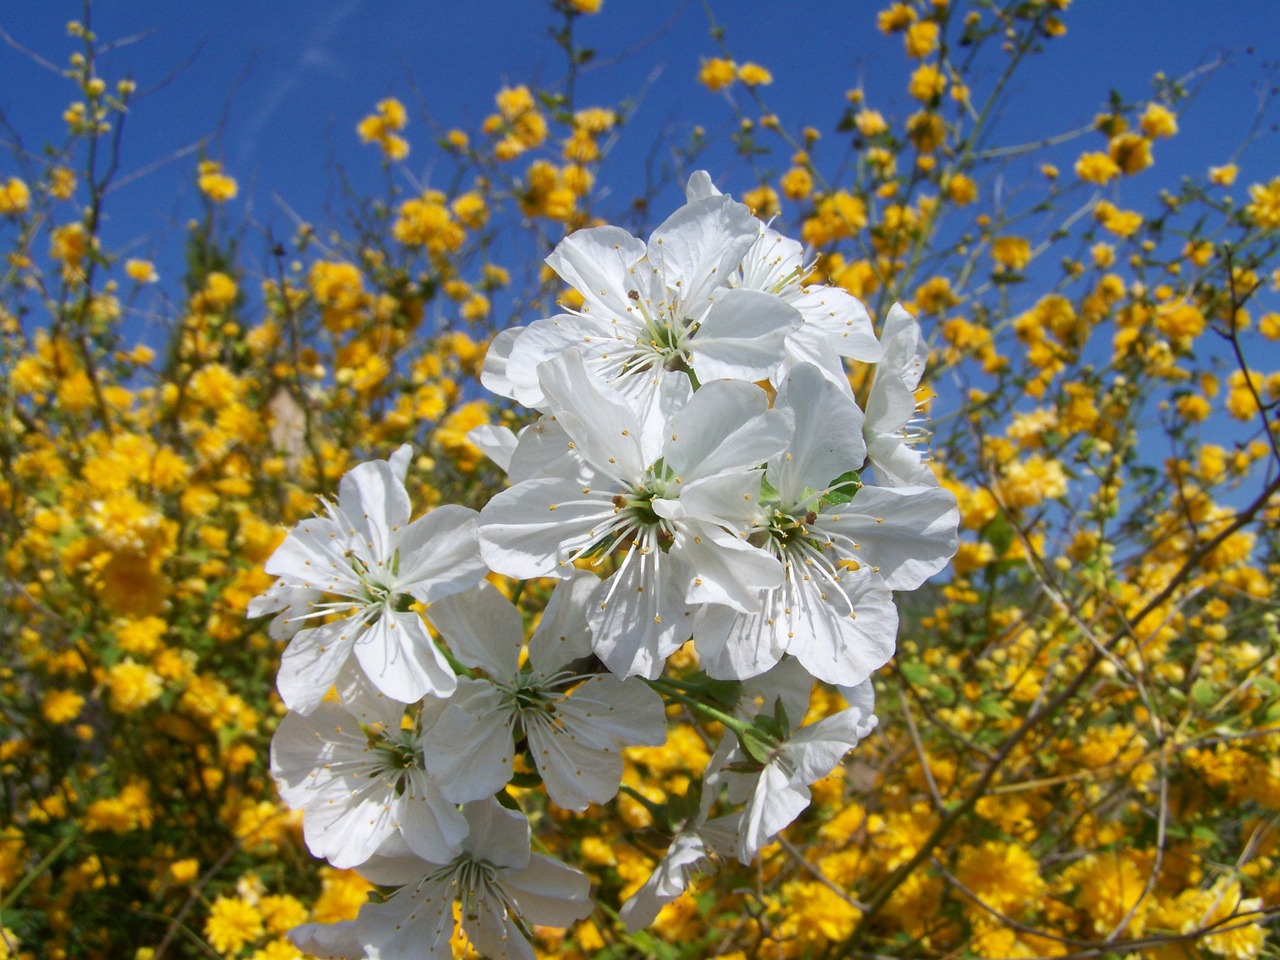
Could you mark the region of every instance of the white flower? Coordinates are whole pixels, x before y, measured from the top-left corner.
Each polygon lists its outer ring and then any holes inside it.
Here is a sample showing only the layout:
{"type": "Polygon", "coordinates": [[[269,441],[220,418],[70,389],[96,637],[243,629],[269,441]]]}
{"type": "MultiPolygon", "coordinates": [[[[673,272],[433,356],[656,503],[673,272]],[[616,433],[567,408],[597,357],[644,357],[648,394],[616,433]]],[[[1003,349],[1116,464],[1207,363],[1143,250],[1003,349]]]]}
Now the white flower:
{"type": "Polygon", "coordinates": [[[723,378],[757,381],[768,377],[778,366],[787,334],[801,323],[799,313],[783,299],[750,289],[734,289],[728,284],[762,228],[746,206],[723,196],[709,196],[682,206],[654,231],[648,245],[617,227],[603,226],[577,231],[561,242],[546,262],[584,298],[582,309],[534,322],[511,340],[503,340],[486,364],[485,384],[529,407],[543,408],[543,394],[537,371],[540,364],[572,348],[582,351],[588,367],[644,408],[651,402],[660,382],[674,371],[688,371],[702,382],[723,378]]]}
{"type": "Polygon", "coordinates": [[[889,588],[858,553],[859,547],[840,527],[847,504],[838,503],[856,488],[856,479],[844,479],[864,461],[860,409],[812,364],[797,366],[780,387],[773,409],[794,414],[795,437],[786,451],[769,458],[765,476],[775,492],[757,504],[753,540],[777,557],[785,572],[781,585],[764,591],[759,611],[735,611],[716,606],[700,610],[695,635],[704,668],[711,676],[741,680],[767,671],[786,653],[792,653],[812,675],[828,682],[852,685],[862,681],[890,658],[896,645],[897,615],[889,588]]]}
{"type": "Polygon", "coordinates": [[[394,854],[407,850],[428,859],[447,860],[456,854],[467,831],[466,822],[455,806],[444,799],[433,777],[424,769],[423,754],[432,721],[443,708],[443,701],[427,698],[413,728],[403,729],[404,705],[369,689],[361,674],[348,668],[339,702],[323,702],[307,717],[291,712],[284,717],[272,740],[271,769],[281,796],[290,807],[304,810],[304,836],[311,852],[340,868],[356,867],[377,853],[394,854]]]}
{"type": "MultiPolygon", "coordinates": [[[[846,692],[849,707],[816,723],[801,727],[776,744],[767,758],[754,773],[739,772],[735,769],[753,762],[733,738],[727,736],[709,765],[708,779],[722,777],[728,787],[729,801],[745,804],[738,834],[737,854],[740,862],[748,865],[776,833],[795,820],[811,801],[809,785],[827,775],[848,751],[873,730],[877,722],[874,712],[874,693],[869,680],[846,692]]],[[[786,715],[794,721],[795,715],[788,711],[786,715]]]]}
{"type": "Polygon", "coordinates": [[[557,590],[555,607],[549,606],[529,645],[531,669],[519,669],[523,632],[519,611],[489,584],[432,605],[431,618],[461,662],[485,670],[488,680],[462,679],[427,743],[427,761],[449,799],[461,803],[492,795],[511,779],[517,738],[523,737],[551,800],[563,808],[581,811],[591,803],[603,803],[615,796],[623,773],[622,748],[634,745],[658,746],[666,741],[666,723],[662,700],[639,680],[624,681],[610,675],[576,675],[564,667],[590,648],[570,634],[585,630],[584,608],[593,578],[588,574],[564,581],[557,590]]]}
{"type": "Polygon", "coordinates": [[[742,818],[739,813],[708,820],[708,812],[719,786],[706,784],[701,791],[697,813],[680,826],[664,855],[646,881],[620,909],[619,915],[630,933],[651,925],[664,905],[677,899],[684,891],[693,876],[710,868],[717,859],[730,855],[736,849],[738,831],[742,818]]]}
{"type": "Polygon", "coordinates": [[[916,446],[927,438],[927,433],[917,423],[919,410],[915,392],[928,360],[928,347],[917,322],[900,304],[894,304],[887,317],[881,335],[885,354],[876,367],[872,384],[867,400],[864,427],[868,457],[878,485],[886,487],[907,486],[938,486],[938,480],[926,464],[916,446]]]}
{"type": "Polygon", "coordinates": [[[777,584],[782,572],[777,560],[738,537],[739,522],[754,509],[763,476],[756,466],[785,447],[790,431],[786,416],[768,409],[765,393],[752,384],[715,380],[692,395],[662,391],[647,412],[637,413],[622,395],[587,372],[580,354],[571,352],[541,365],[540,380],[568,456],[561,459],[552,476],[522,480],[490,501],[480,516],[482,554],[495,571],[514,577],[564,576],[577,558],[618,556],[618,568],[596,589],[588,615],[595,652],[616,675],[657,677],[667,656],[687,639],[694,604],[725,604],[739,611],[759,608],[760,590],[777,584]]]}
{"type": "Polygon", "coordinates": [[[470,830],[462,852],[444,864],[417,858],[375,858],[360,869],[374,883],[402,886],[383,902],[363,904],[355,921],[325,926],[309,923],[290,932],[296,946],[323,950],[321,955],[354,958],[363,955],[379,960],[453,960],[451,941],[455,928],[453,904],[461,904],[461,929],[472,947],[489,960],[535,960],[527,931],[532,924],[564,928],[590,914],[592,907],[587,876],[551,858],[530,852],[529,821],[520,813],[505,809],[489,798],[466,806],[464,811],[470,830]]]}
{"type": "MultiPolygon", "coordinates": [[[[784,357],[771,379],[776,385],[796,364],[808,362],[818,365],[831,381],[852,395],[842,358],[846,357],[870,363],[880,361],[883,351],[865,307],[844,289],[827,285],[803,283],[812,266],[805,263],[803,245],[763,226],[758,237],[743,257],[739,269],[727,281],[735,288],[754,290],[775,296],[794,307],[801,316],[801,324],[786,337],[784,357]]],[[[721,194],[705,171],[697,171],[689,178],[685,196],[691,204],[721,194]]]]}
{"type": "Polygon", "coordinates": [[[327,516],[301,521],[266,563],[265,570],[281,579],[249,609],[259,613],[285,609],[279,631],[294,630],[298,620],[346,614],[340,619],[297,631],[284,653],[276,683],[288,708],[306,714],[317,707],[352,653],[376,689],[406,704],[429,694],[446,697],[455,687],[453,672],[434,645],[421,618],[406,608],[414,601],[428,603],[474,585],[487,573],[475,537],[475,512],[461,506],[443,506],[410,523],[410,505],[404,482],[411,449],[404,445],[389,460],[360,463],[341,479],[337,504],[325,502],[327,516]]]}

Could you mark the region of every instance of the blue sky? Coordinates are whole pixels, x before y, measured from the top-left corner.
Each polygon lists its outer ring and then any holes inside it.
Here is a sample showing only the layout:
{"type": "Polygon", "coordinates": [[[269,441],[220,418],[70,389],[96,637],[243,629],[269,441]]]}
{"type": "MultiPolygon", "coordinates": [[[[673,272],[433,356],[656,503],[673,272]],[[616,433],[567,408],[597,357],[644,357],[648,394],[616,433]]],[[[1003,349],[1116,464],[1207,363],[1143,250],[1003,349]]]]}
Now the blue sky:
{"type": "MultiPolygon", "coordinates": [[[[562,54],[544,35],[553,17],[538,0],[479,0],[469,3],[430,3],[419,0],[228,0],[207,4],[96,0],[92,20],[101,38],[139,37],[111,54],[102,69],[108,77],[131,73],[144,88],[176,72],[167,84],[138,103],[130,120],[123,171],[138,171],[210,137],[209,152],[225,160],[260,219],[280,219],[275,193],[306,218],[320,220],[331,183],[325,168],[332,156],[361,182],[377,183],[374,156],[353,135],[354,124],[384,95],[404,99],[413,118],[407,135],[418,145],[408,166],[425,180],[433,171],[422,107],[444,125],[477,121],[491,109],[493,91],[505,81],[553,80],[562,74],[562,54]]],[[[1027,66],[999,130],[1006,142],[1032,139],[1089,121],[1114,87],[1135,98],[1146,94],[1157,69],[1177,75],[1226,53],[1232,57],[1183,120],[1188,135],[1162,145],[1151,181],[1163,171],[1197,170],[1226,160],[1248,131],[1256,98],[1249,85],[1265,77],[1261,62],[1280,53],[1280,5],[1271,0],[1235,0],[1226,4],[1174,0],[1078,0],[1066,15],[1070,33],[1027,66]]],[[[735,57],[768,65],[777,79],[765,96],[786,121],[829,129],[843,106],[842,91],[860,84],[885,112],[906,110],[905,63],[898,38],[885,38],[873,27],[877,3],[794,0],[784,4],[737,0],[713,3],[735,57]]],[[[617,174],[636,170],[657,133],[669,125],[727,123],[731,111],[691,81],[700,57],[716,53],[702,2],[606,0],[601,15],[579,19],[581,38],[610,61],[586,73],[578,90],[579,104],[611,104],[648,86],[634,123],[620,141],[617,174]]],[[[0,105],[31,149],[62,137],[61,111],[71,99],[70,85],[7,47],[0,48],[0,105]]],[[[62,65],[72,48],[64,23],[81,14],[80,2],[22,2],[0,9],[0,24],[17,42],[62,65]]],[[[151,206],[124,241],[142,244],[173,215],[178,196],[191,184],[192,156],[134,180],[114,208],[151,206]]],[[[1269,133],[1244,158],[1244,179],[1274,175],[1275,137],[1269,133]]]]}
{"type": "MultiPolygon", "coordinates": [[[[443,183],[452,169],[436,152],[427,114],[439,125],[473,127],[493,109],[493,93],[505,83],[552,83],[564,75],[564,56],[546,34],[556,18],[540,0],[484,0],[451,4],[416,0],[227,0],[201,4],[147,0],[94,0],[91,24],[102,39],[128,39],[104,59],[100,73],[110,81],[130,74],[144,91],[128,117],[121,169],[125,182],[109,200],[106,241],[113,252],[155,259],[167,281],[181,273],[183,224],[199,209],[194,183],[197,146],[223,161],[242,186],[231,219],[246,215],[278,237],[291,233],[293,215],[323,226],[339,195],[335,165],[365,194],[384,190],[376,148],[360,144],[353,127],[383,96],[397,95],[410,109],[408,173],[420,183],[443,183]]],[[[1148,95],[1157,70],[1176,76],[1218,59],[1225,61],[1182,117],[1182,135],[1158,144],[1156,166],[1117,187],[1116,202],[1141,207],[1184,174],[1229,161],[1249,134],[1269,61],[1280,55],[1280,4],[1272,0],[1077,0],[1065,15],[1069,33],[1024,66],[992,143],[1027,142],[1087,124],[1115,89],[1134,101],[1148,95]]],[[[642,93],[634,118],[616,142],[594,211],[616,217],[638,190],[654,139],[701,123],[722,145],[734,118],[729,103],[694,82],[700,58],[717,54],[703,0],[605,0],[601,14],[577,20],[579,41],[600,51],[600,61],[585,69],[576,92],[578,106],[610,105],[642,93]]],[[[846,104],[844,90],[862,86],[871,104],[894,116],[913,111],[905,91],[909,69],[899,37],[884,37],[873,25],[881,2],[710,0],[733,57],[767,65],[776,79],[763,95],[792,131],[807,123],[830,132],[846,104]]],[[[64,140],[62,112],[75,95],[70,82],[6,45],[0,45],[0,108],[29,151],[64,140]]],[[[83,15],[80,2],[29,0],[0,6],[0,25],[14,41],[59,66],[75,48],[64,24],[83,15]]],[[[1276,134],[1268,127],[1240,157],[1241,186],[1280,174],[1276,134]]],[[[723,150],[704,159],[724,190],[739,193],[755,185],[749,172],[723,150]]],[[[830,133],[817,152],[819,166],[833,173],[848,150],[830,133]]],[[[1088,139],[1061,147],[1057,158],[1066,172],[1088,139]]],[[[672,189],[653,209],[657,219],[680,201],[672,189]]],[[[1007,172],[1010,184],[1031,176],[1014,161],[1007,172]]],[[[785,147],[767,165],[779,173],[788,165],[785,147]]],[[[994,61],[975,76],[975,86],[993,79],[994,61]]],[[[0,176],[13,172],[10,156],[0,150],[0,176]]]]}

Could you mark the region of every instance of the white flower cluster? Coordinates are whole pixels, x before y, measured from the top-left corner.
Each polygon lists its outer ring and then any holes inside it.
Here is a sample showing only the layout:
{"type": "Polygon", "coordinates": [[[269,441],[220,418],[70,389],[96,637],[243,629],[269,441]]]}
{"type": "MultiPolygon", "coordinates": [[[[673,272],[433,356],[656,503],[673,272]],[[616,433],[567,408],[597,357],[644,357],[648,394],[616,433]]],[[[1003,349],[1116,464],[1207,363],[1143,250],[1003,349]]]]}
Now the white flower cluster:
{"type": "Polygon", "coordinates": [[[321,957],[448,958],[457,914],[466,938],[486,957],[532,957],[528,924],[567,926],[593,909],[585,874],[530,850],[530,824],[505,792],[521,757],[555,804],[578,812],[617,795],[625,747],[666,741],[665,699],[722,722],[726,733],[702,780],[660,820],[671,836],[669,853],[621,913],[630,929],[646,925],[706,861],[734,855],[745,864],[808,805],[810,786],[876,725],[869,675],[891,657],[898,625],[892,590],[912,590],[944,566],[955,551],[958,510],[922,459],[912,425],[926,350],[914,319],[895,305],[878,340],[864,307],[841,289],[807,284],[801,247],[764,225],[699,173],[690,180],[687,201],[645,243],[612,226],[582,230],[564,239],[547,261],[582,296],[582,308],[503,332],[489,349],[484,385],[543,414],[520,433],[484,427],[473,435],[512,481],[479,512],[444,505],[413,521],[405,484],[410,449],[356,467],[342,479],[337,504],[294,529],[266,566],[278,583],[251,604],[250,615],[275,614],[271,635],[288,640],[277,682],[288,712],[273,741],[272,769],[284,801],[303,811],[305,840],[314,854],[397,890],[347,923],[298,927],[294,942],[321,957]],[[526,645],[521,612],[483,578],[491,571],[517,579],[552,577],[560,581],[526,645]],[[801,725],[815,680],[840,686],[849,708],[816,723],[801,725]],[[692,638],[705,679],[663,676],[667,658],[692,638]],[[864,408],[855,401],[844,358],[877,365],[864,408]]]}

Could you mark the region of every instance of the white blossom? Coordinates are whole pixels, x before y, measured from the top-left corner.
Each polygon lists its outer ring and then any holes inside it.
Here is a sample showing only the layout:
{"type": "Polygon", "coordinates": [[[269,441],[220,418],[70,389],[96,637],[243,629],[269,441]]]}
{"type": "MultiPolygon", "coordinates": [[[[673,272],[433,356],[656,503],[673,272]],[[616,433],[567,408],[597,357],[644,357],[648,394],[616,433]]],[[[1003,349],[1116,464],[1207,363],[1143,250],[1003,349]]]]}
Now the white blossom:
{"type": "Polygon", "coordinates": [[[321,956],[386,960],[453,960],[451,940],[455,929],[454,902],[461,904],[461,931],[477,952],[490,960],[535,960],[527,933],[532,924],[563,928],[588,915],[592,909],[587,876],[549,857],[531,853],[529,821],[520,813],[503,808],[488,798],[463,808],[470,831],[459,855],[442,863],[416,857],[374,858],[359,871],[375,883],[400,887],[383,902],[363,904],[356,920],[330,925],[306,924],[290,932],[291,940],[301,948],[320,950],[321,956]]]}
{"type": "Polygon", "coordinates": [[[250,607],[251,614],[284,610],[276,635],[297,630],[284,653],[276,684],[287,707],[305,715],[317,707],[352,654],[374,686],[388,696],[408,704],[427,694],[446,697],[455,687],[454,673],[435,646],[420,616],[406,608],[415,601],[428,603],[476,584],[486,573],[475,536],[476,512],[460,506],[442,506],[410,523],[410,504],[404,484],[411,449],[404,445],[390,459],[361,463],[341,478],[338,503],[324,502],[326,515],[301,521],[266,563],[265,570],[280,580],[250,607]],[[325,620],[307,629],[297,629],[301,620],[325,620]]]}
{"type": "MultiPolygon", "coordinates": [[[[783,414],[768,410],[765,392],[750,383],[715,380],[693,394],[660,392],[658,402],[639,412],[626,397],[591,374],[576,351],[542,364],[539,376],[563,446],[552,475],[522,480],[493,498],[481,513],[480,526],[481,552],[493,570],[512,577],[565,576],[575,560],[589,557],[598,565],[616,554],[617,569],[596,588],[588,615],[595,653],[618,675],[657,677],[667,656],[688,638],[694,605],[723,604],[737,610],[758,609],[761,589],[775,585],[782,575],[779,562],[738,535],[740,523],[758,500],[762,473],[756,466],[785,447],[791,426],[783,414]]],[[[520,460],[524,438],[512,459],[520,460]]]]}
{"type": "Polygon", "coordinates": [[[634,745],[660,746],[666,740],[666,721],[661,699],[642,682],[602,674],[580,675],[564,668],[584,650],[580,640],[565,634],[574,620],[584,625],[585,581],[581,576],[562,582],[556,608],[549,607],[530,643],[530,667],[519,667],[523,633],[519,611],[490,585],[442,600],[431,608],[431,619],[462,663],[484,670],[487,679],[462,679],[427,743],[427,763],[440,781],[445,795],[457,803],[493,795],[511,779],[517,738],[523,737],[552,802],[567,809],[583,811],[591,803],[603,803],[615,796],[623,773],[622,748],[634,745]]]}
{"type": "Polygon", "coordinates": [[[374,855],[409,851],[429,859],[449,859],[456,853],[468,829],[455,804],[445,801],[433,776],[424,767],[424,750],[433,720],[443,708],[443,702],[428,697],[412,728],[403,728],[404,705],[369,688],[362,676],[349,668],[338,701],[322,703],[307,716],[291,712],[283,718],[272,740],[271,771],[282,799],[292,808],[304,810],[304,837],[311,852],[340,868],[356,867],[374,855]]]}

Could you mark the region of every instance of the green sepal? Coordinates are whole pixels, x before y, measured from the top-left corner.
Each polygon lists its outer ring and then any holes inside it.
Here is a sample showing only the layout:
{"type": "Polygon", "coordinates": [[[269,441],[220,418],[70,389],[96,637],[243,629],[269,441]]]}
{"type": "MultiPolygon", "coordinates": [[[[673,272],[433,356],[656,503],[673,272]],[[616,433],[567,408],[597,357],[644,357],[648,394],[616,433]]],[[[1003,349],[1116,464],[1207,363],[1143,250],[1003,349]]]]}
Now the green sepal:
{"type": "Polygon", "coordinates": [[[851,502],[862,485],[859,472],[851,469],[828,483],[828,489],[819,502],[823,505],[839,505],[851,502]]]}

